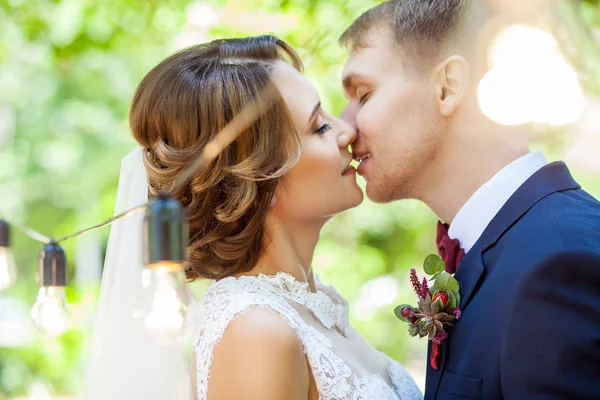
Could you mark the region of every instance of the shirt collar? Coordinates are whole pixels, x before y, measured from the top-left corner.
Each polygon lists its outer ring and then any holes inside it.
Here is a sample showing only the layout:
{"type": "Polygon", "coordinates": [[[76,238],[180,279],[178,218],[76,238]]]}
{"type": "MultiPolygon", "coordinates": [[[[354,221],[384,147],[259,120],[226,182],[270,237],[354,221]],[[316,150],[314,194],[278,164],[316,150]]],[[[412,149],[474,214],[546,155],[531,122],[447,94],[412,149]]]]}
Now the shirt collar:
{"type": "Polygon", "coordinates": [[[472,248],[490,222],[519,187],[536,172],[549,163],[540,150],[527,154],[517,159],[503,168],[475,192],[457,213],[449,229],[448,235],[454,239],[458,239],[466,254],[472,248]]]}

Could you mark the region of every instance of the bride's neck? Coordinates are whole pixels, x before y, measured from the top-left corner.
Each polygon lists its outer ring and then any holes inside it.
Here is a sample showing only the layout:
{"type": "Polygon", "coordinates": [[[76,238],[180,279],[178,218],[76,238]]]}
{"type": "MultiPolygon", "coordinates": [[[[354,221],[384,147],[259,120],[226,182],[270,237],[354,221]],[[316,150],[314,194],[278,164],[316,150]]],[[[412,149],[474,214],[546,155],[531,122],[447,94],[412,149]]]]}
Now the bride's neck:
{"type": "Polygon", "coordinates": [[[261,273],[268,275],[273,275],[279,272],[286,272],[293,276],[299,281],[308,283],[312,291],[316,291],[312,267],[312,261],[314,253],[324,222],[313,221],[309,222],[303,221],[283,221],[277,217],[267,218],[265,242],[265,249],[256,266],[250,273],[254,275],[261,273]]]}

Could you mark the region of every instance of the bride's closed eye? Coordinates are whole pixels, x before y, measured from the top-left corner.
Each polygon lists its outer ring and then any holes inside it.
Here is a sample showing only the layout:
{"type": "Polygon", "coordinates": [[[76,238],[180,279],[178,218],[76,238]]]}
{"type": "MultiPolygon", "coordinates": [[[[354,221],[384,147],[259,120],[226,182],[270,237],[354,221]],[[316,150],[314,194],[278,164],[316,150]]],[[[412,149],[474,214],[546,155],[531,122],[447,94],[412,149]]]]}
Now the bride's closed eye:
{"type": "Polygon", "coordinates": [[[326,133],[332,129],[332,125],[326,123],[324,124],[316,130],[313,132],[316,134],[322,135],[326,133]]]}

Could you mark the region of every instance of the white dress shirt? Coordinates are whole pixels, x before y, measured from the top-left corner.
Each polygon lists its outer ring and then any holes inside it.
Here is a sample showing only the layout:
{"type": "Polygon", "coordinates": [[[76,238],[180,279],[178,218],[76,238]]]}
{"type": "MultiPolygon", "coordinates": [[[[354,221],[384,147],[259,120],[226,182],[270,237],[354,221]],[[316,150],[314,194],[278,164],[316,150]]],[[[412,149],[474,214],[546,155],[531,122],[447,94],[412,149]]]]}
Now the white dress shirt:
{"type": "Polygon", "coordinates": [[[540,150],[527,154],[517,159],[502,169],[476,191],[457,213],[449,228],[448,235],[454,239],[458,239],[466,254],[472,248],[484,231],[487,226],[508,200],[527,179],[549,162],[540,150]]]}

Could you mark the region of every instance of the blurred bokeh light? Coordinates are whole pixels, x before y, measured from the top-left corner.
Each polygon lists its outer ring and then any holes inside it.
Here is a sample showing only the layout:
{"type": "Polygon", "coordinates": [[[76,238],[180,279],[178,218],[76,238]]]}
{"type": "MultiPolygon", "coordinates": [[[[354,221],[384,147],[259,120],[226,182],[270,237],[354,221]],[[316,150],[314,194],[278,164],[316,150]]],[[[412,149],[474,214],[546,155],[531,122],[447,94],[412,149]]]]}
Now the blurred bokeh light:
{"type": "Polygon", "coordinates": [[[482,112],[495,122],[505,125],[516,125],[532,122],[544,123],[555,126],[568,125],[578,120],[583,110],[584,101],[582,89],[575,72],[559,51],[557,42],[550,33],[534,26],[514,25],[503,29],[492,42],[488,51],[490,70],[481,81],[478,88],[478,98],[482,112]]]}

